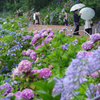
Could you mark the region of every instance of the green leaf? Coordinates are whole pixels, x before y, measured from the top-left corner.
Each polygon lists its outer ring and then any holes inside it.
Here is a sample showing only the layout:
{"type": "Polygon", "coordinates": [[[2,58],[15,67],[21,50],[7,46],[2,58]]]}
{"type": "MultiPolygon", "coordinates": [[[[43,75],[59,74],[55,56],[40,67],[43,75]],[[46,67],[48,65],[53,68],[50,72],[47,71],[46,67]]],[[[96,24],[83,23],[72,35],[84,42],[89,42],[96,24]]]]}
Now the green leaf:
{"type": "Polygon", "coordinates": [[[3,94],[5,90],[5,88],[1,90],[0,93],[3,94]]]}
{"type": "Polygon", "coordinates": [[[42,99],[45,100],[52,100],[54,98],[52,96],[44,92],[43,94],[43,91],[36,91],[38,92],[34,92],[41,96],[42,99]]]}
{"type": "Polygon", "coordinates": [[[47,83],[47,88],[49,89],[49,93],[52,94],[52,90],[53,90],[55,83],[55,81],[53,79],[51,82],[47,83]]]}
{"type": "Polygon", "coordinates": [[[48,92],[48,89],[46,88],[46,84],[41,82],[33,82],[33,85],[35,85],[35,87],[41,90],[48,92]]]}
{"type": "Polygon", "coordinates": [[[60,100],[61,96],[61,94],[56,96],[52,99],[55,100],[60,100]]]}
{"type": "Polygon", "coordinates": [[[15,100],[15,96],[13,96],[12,95],[11,100],[15,100]]]}

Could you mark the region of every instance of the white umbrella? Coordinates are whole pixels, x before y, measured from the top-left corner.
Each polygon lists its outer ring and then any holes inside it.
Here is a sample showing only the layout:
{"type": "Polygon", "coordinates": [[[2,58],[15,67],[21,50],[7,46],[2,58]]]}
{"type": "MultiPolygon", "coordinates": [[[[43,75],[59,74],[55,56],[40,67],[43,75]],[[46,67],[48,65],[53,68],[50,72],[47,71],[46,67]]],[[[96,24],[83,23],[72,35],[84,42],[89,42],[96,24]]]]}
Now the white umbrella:
{"type": "Polygon", "coordinates": [[[91,8],[87,7],[85,8],[84,8],[80,10],[81,16],[81,18],[85,20],[89,20],[93,18],[95,15],[95,11],[91,8]]]}
{"type": "Polygon", "coordinates": [[[75,5],[71,7],[70,12],[73,11],[74,11],[81,8],[85,6],[84,4],[80,3],[76,4],[75,5]]]}

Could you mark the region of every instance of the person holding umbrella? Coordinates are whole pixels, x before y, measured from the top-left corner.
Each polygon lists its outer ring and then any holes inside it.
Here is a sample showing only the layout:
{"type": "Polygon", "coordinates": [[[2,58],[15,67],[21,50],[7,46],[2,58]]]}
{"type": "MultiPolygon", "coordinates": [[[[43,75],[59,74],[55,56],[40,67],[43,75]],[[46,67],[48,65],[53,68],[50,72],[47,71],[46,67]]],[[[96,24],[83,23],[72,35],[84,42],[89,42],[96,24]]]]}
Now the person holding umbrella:
{"type": "Polygon", "coordinates": [[[71,7],[70,12],[73,11],[74,11],[74,23],[76,27],[75,31],[74,31],[73,35],[79,35],[79,31],[78,33],[79,29],[79,21],[81,13],[80,14],[78,17],[78,9],[83,8],[85,5],[81,3],[77,3],[79,4],[76,4],[71,7]]]}
{"type": "Polygon", "coordinates": [[[92,35],[92,28],[93,24],[92,19],[95,15],[95,11],[91,8],[90,7],[86,7],[80,10],[81,16],[82,19],[86,20],[85,23],[85,30],[87,33],[85,34],[90,33],[87,35],[92,35]]]}
{"type": "Polygon", "coordinates": [[[79,16],[78,14],[78,10],[75,10],[74,13],[74,23],[76,27],[74,31],[73,35],[79,35],[79,27],[80,21],[79,23],[81,12],[79,16]]]}
{"type": "Polygon", "coordinates": [[[91,35],[92,35],[92,28],[93,24],[92,20],[86,20],[85,23],[85,31],[91,35]]]}

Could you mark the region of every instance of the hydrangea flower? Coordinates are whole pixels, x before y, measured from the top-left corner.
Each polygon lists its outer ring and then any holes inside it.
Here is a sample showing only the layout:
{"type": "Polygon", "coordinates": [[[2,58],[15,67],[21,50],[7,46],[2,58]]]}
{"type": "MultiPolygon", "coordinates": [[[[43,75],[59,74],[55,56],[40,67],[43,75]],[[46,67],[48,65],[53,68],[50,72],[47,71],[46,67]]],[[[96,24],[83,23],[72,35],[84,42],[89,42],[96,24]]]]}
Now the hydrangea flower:
{"type": "Polygon", "coordinates": [[[47,38],[51,38],[54,34],[54,32],[50,32],[48,36],[47,37],[47,38]]]}
{"type": "MultiPolygon", "coordinates": [[[[96,84],[92,84],[92,82],[89,87],[87,89],[86,94],[89,100],[90,99],[91,99],[100,95],[100,83],[96,84]]],[[[99,100],[99,99],[98,98],[98,100],[99,100]]]]}
{"type": "Polygon", "coordinates": [[[52,40],[52,38],[45,38],[44,42],[48,43],[48,42],[52,40]]]}
{"type": "Polygon", "coordinates": [[[89,41],[88,41],[82,44],[83,51],[84,50],[88,50],[92,49],[93,45],[93,42],[89,41]]]}
{"type": "Polygon", "coordinates": [[[24,100],[29,100],[33,98],[34,96],[34,94],[32,90],[30,89],[24,89],[21,93],[21,98],[26,99],[24,100]]]}
{"type": "Polygon", "coordinates": [[[53,30],[50,28],[46,30],[48,31],[46,32],[51,32],[53,30]]]}
{"type": "Polygon", "coordinates": [[[22,60],[18,65],[18,69],[20,73],[24,73],[22,72],[28,73],[26,72],[30,71],[31,67],[32,67],[31,62],[27,60],[22,60]]]}
{"type": "Polygon", "coordinates": [[[63,30],[60,30],[59,33],[63,32],[63,30]]]}
{"type": "MultiPolygon", "coordinates": [[[[59,83],[58,81],[60,81],[60,80],[59,78],[57,82],[56,84],[54,88],[55,88],[55,92],[61,93],[61,99],[59,100],[69,100],[73,97],[73,93],[75,97],[77,95],[80,93],[73,90],[77,90],[80,86],[80,83],[81,85],[84,81],[85,82],[89,80],[86,78],[87,75],[90,76],[95,72],[100,69],[100,47],[97,48],[99,49],[91,51],[91,54],[88,55],[87,53],[86,56],[80,54],[76,56],[76,59],[72,59],[72,61],[70,65],[68,67],[65,73],[65,77],[62,80],[62,82],[59,82],[62,83],[58,85],[57,83],[59,83]],[[62,88],[59,88],[60,87],[62,88]]],[[[91,87],[92,92],[93,90],[94,92],[93,91],[94,95],[97,95],[98,94],[98,90],[96,90],[96,93],[95,90],[92,88],[91,87]]],[[[90,95],[86,95],[88,96],[89,99],[90,97],[90,95]]],[[[96,74],[95,74],[96,76],[98,75],[96,74]]],[[[90,94],[90,91],[89,92],[90,94]]]]}
{"type": "Polygon", "coordinates": [[[46,31],[42,33],[41,36],[42,38],[48,35],[47,31],[46,31]]]}
{"type": "Polygon", "coordinates": [[[54,67],[51,65],[49,65],[49,69],[52,69],[54,67]]]}
{"type": "Polygon", "coordinates": [[[43,77],[41,78],[45,77],[48,78],[51,74],[51,72],[49,68],[42,68],[41,70],[40,68],[39,77],[43,77]]]}
{"type": "Polygon", "coordinates": [[[14,77],[19,75],[19,72],[18,67],[14,69],[13,72],[13,79],[16,78],[14,77]]]}
{"type": "Polygon", "coordinates": [[[72,37],[72,34],[67,34],[67,36],[72,37]]]}
{"type": "Polygon", "coordinates": [[[21,31],[25,30],[25,28],[21,28],[21,31]]]}
{"type": "Polygon", "coordinates": [[[87,51],[79,51],[77,55],[78,57],[80,55],[84,57],[87,55],[87,51]]]}
{"type": "Polygon", "coordinates": [[[16,96],[17,100],[21,99],[21,93],[22,92],[18,91],[17,92],[13,94],[16,96]]]}
{"type": "Polygon", "coordinates": [[[90,41],[95,42],[99,40],[100,38],[100,34],[98,33],[94,34],[90,36],[90,41]]]}
{"type": "Polygon", "coordinates": [[[5,90],[2,95],[6,95],[10,93],[11,92],[13,88],[12,87],[9,83],[6,83],[0,86],[0,90],[1,90],[5,88],[5,90]]]}
{"type": "Polygon", "coordinates": [[[26,51],[25,49],[22,53],[23,56],[26,55],[26,51]]]}
{"type": "Polygon", "coordinates": [[[36,29],[34,32],[33,30],[33,35],[38,34],[38,31],[36,29]]]}
{"type": "Polygon", "coordinates": [[[30,49],[29,49],[26,51],[26,55],[28,56],[34,51],[30,49]]]}

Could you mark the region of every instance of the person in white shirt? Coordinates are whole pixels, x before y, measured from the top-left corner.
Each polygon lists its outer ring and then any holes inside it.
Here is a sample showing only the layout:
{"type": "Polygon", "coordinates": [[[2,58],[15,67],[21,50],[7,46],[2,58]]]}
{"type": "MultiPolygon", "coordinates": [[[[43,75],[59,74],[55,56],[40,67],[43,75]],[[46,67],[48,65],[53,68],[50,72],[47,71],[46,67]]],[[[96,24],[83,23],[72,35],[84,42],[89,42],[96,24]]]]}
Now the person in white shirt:
{"type": "Polygon", "coordinates": [[[85,31],[91,35],[92,35],[92,28],[93,24],[92,20],[86,20],[85,23],[85,31]]]}
{"type": "Polygon", "coordinates": [[[65,25],[68,26],[68,15],[66,9],[65,11],[65,19],[64,17],[65,21],[65,25]]]}
{"type": "Polygon", "coordinates": [[[39,18],[38,14],[39,14],[37,11],[37,9],[33,15],[33,19],[35,24],[39,24],[39,18]]]}

